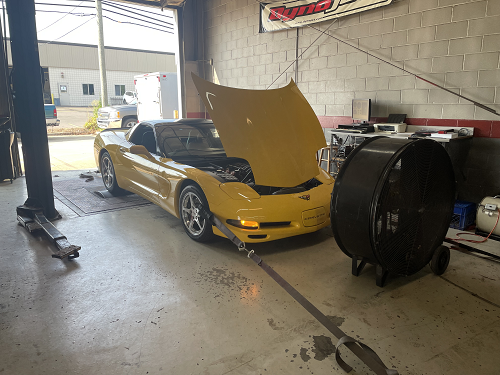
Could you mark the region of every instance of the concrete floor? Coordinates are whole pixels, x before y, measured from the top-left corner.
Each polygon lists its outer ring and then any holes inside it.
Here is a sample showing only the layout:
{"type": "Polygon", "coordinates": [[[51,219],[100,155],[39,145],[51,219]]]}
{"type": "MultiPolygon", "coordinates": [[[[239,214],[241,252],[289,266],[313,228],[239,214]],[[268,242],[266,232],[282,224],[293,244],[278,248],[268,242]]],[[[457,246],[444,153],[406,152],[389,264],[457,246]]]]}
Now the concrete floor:
{"type": "MultiPolygon", "coordinates": [[[[338,367],[332,354],[335,338],[313,318],[257,266],[228,241],[222,239],[207,245],[191,241],[184,232],[179,221],[155,205],[80,217],[56,200],[57,206],[64,218],[54,223],[73,243],[82,246],[81,257],[73,261],[51,259],[51,247],[44,238],[32,235],[16,224],[15,207],[24,201],[26,193],[24,177],[12,183],[0,183],[0,234],[0,375],[55,374],[232,374],[345,374],[338,367]]],[[[428,266],[410,278],[393,278],[383,290],[375,285],[373,267],[368,267],[359,278],[350,274],[350,260],[336,247],[330,228],[316,233],[251,247],[270,265],[346,332],[372,347],[388,365],[397,368],[401,374],[448,374],[453,375],[500,374],[500,302],[499,263],[454,251],[448,271],[442,277],[433,275],[428,266]]],[[[373,374],[344,349],[345,359],[356,369],[350,374],[373,374]]],[[[80,171],[58,172],[59,178],[77,177],[80,171]]],[[[499,243],[490,240],[489,249],[500,255],[499,243]]]]}

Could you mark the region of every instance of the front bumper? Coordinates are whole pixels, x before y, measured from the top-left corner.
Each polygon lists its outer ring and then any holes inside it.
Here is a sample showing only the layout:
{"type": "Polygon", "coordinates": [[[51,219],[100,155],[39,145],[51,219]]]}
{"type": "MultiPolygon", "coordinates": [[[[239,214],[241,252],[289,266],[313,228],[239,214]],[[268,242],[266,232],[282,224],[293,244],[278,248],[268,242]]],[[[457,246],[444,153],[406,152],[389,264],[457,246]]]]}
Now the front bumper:
{"type": "MultiPolygon", "coordinates": [[[[210,207],[212,212],[242,241],[250,243],[266,242],[316,231],[330,225],[330,202],[333,184],[323,184],[306,192],[295,194],[262,196],[258,199],[238,200],[228,200],[215,207],[210,207]],[[244,229],[227,224],[227,219],[258,221],[259,229],[244,229]],[[309,195],[309,200],[302,199],[303,195],[309,195]]],[[[214,234],[225,237],[217,228],[213,227],[214,234]]]]}
{"type": "Polygon", "coordinates": [[[58,119],[53,119],[55,118],[50,119],[46,118],[46,125],[49,126],[49,125],[52,126],[59,126],[60,122],[60,120],[58,119]]]}
{"type": "MultiPolygon", "coordinates": [[[[242,241],[248,243],[256,243],[267,242],[299,235],[309,233],[315,232],[330,225],[329,216],[329,211],[327,214],[327,219],[321,224],[315,226],[307,227],[301,226],[299,222],[292,222],[289,227],[252,230],[248,230],[242,229],[226,224],[231,231],[242,241]]],[[[213,227],[213,233],[222,237],[227,237],[215,227],[213,227]]]]}
{"type": "Polygon", "coordinates": [[[102,129],[109,128],[121,128],[122,124],[122,119],[114,119],[102,120],[98,119],[97,122],[98,127],[102,129]]]}

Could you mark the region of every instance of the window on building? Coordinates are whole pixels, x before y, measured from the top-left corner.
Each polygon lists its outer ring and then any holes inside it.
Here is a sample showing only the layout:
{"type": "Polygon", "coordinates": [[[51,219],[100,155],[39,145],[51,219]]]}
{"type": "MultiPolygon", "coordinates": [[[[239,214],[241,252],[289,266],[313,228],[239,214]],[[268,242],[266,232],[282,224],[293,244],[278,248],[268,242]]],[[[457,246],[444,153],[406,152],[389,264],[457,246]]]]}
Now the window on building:
{"type": "Polygon", "coordinates": [[[123,96],[125,93],[125,85],[115,85],[115,96],[123,96]]]}
{"type": "Polygon", "coordinates": [[[92,84],[83,84],[83,95],[94,95],[94,85],[92,84]]]}

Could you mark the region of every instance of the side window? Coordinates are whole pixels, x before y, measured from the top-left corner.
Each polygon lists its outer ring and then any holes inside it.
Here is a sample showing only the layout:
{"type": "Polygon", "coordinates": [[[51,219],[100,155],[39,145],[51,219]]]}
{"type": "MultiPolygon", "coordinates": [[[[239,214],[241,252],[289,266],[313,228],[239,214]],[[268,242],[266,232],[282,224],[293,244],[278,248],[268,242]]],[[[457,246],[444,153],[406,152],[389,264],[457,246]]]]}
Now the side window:
{"type": "Polygon", "coordinates": [[[94,85],[92,84],[82,84],[83,94],[84,95],[94,95],[94,85]]]}
{"type": "Polygon", "coordinates": [[[160,154],[166,157],[173,155],[176,151],[185,149],[181,141],[179,140],[172,127],[166,126],[156,127],[156,136],[158,140],[158,145],[160,154]]]}
{"type": "Polygon", "coordinates": [[[128,140],[135,145],[142,145],[151,153],[157,154],[157,146],[155,137],[154,132],[152,127],[147,125],[140,125],[135,128],[133,133],[128,140]]]}
{"type": "Polygon", "coordinates": [[[123,96],[125,93],[125,85],[115,85],[115,96],[123,96]]]}

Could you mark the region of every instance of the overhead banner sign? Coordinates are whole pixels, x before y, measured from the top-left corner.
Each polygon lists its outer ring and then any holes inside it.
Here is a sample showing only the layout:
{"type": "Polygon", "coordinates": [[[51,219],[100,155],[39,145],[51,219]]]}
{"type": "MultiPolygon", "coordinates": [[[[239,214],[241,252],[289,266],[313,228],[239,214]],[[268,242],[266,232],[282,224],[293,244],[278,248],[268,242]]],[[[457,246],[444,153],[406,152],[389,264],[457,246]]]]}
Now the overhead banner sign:
{"type": "Polygon", "coordinates": [[[356,13],[390,4],[394,0],[322,0],[318,1],[302,0],[297,1],[278,1],[267,3],[261,3],[260,10],[260,31],[261,33],[303,26],[309,24],[316,23],[356,13]]]}

